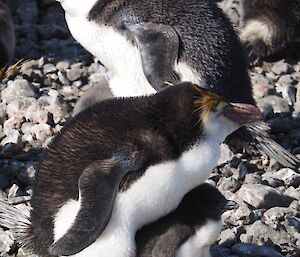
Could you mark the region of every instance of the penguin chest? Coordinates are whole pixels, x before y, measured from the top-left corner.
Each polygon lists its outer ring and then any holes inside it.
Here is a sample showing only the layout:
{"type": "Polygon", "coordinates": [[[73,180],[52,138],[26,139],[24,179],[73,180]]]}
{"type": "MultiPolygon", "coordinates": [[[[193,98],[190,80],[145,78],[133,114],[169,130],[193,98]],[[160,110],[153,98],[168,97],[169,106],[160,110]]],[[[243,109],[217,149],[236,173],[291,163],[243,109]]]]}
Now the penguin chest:
{"type": "Polygon", "coordinates": [[[98,58],[103,65],[108,69],[108,78],[111,89],[115,96],[128,96],[145,95],[155,93],[155,90],[152,88],[144,74],[139,49],[122,34],[111,26],[101,25],[89,20],[85,17],[73,17],[66,15],[68,26],[73,37],[86,49],[93,55],[98,58]]]}
{"type": "Polygon", "coordinates": [[[197,229],[195,234],[186,240],[179,248],[176,252],[175,257],[211,257],[210,250],[211,245],[217,240],[221,232],[222,228],[223,225],[221,220],[216,221],[214,220],[208,220],[206,223],[197,229]]]}
{"type": "MultiPolygon", "coordinates": [[[[140,52],[137,46],[135,45],[124,35],[111,26],[101,25],[89,20],[85,17],[73,17],[66,15],[68,26],[73,37],[86,49],[93,55],[98,58],[103,65],[108,69],[108,75],[109,85],[114,95],[118,97],[137,96],[152,94],[156,92],[147,79],[144,73],[142,63],[140,52]]],[[[174,71],[179,75],[180,81],[189,81],[201,85],[201,79],[198,73],[189,66],[190,65],[179,60],[173,67],[174,71]]]]}
{"type": "MultiPolygon", "coordinates": [[[[110,257],[130,257],[134,253],[135,247],[134,237],[137,230],[146,224],[150,223],[169,213],[176,208],[185,194],[192,189],[205,181],[217,163],[220,153],[219,144],[213,140],[207,142],[203,142],[183,153],[179,159],[157,164],[148,168],[143,176],[138,180],[127,190],[118,194],[115,201],[111,218],[107,226],[99,238],[92,244],[81,252],[75,255],[78,257],[93,256],[110,257]]],[[[55,240],[61,237],[66,232],[73,222],[80,207],[80,202],[72,200],[69,203],[61,208],[56,216],[54,226],[55,240]],[[73,220],[69,215],[73,215],[73,220]],[[64,217],[69,217],[67,221],[64,217]]]]}

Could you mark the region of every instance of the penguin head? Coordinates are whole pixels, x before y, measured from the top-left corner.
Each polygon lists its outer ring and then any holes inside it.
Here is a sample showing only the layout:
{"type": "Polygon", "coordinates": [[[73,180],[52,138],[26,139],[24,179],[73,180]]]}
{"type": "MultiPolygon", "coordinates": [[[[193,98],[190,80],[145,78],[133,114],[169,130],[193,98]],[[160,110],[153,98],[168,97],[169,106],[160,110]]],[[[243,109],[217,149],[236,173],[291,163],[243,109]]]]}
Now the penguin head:
{"type": "Polygon", "coordinates": [[[185,195],[183,199],[178,208],[183,218],[186,219],[189,224],[194,224],[196,225],[202,222],[206,219],[219,220],[224,212],[229,210],[236,209],[239,205],[235,202],[227,199],[222,195],[220,191],[211,185],[207,183],[203,183],[185,195]]]}
{"type": "Polygon", "coordinates": [[[250,104],[242,103],[231,103],[226,101],[221,97],[214,93],[206,89],[203,89],[197,86],[195,86],[197,93],[196,99],[194,102],[194,108],[197,113],[198,117],[198,123],[202,125],[202,128],[206,136],[220,140],[220,142],[223,142],[227,136],[240,127],[246,125],[253,123],[257,121],[261,120],[262,116],[258,108],[250,104]]]}
{"type": "Polygon", "coordinates": [[[67,15],[74,17],[79,16],[87,16],[90,11],[96,3],[99,0],[55,0],[61,4],[67,15]]]}

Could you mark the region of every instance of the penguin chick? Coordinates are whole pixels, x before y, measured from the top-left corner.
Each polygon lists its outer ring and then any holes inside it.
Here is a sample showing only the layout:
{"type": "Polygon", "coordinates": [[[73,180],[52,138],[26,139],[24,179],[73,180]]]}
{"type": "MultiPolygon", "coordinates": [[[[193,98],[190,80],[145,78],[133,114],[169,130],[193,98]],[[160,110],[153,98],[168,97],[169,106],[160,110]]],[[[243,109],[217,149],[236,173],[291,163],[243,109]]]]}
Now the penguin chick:
{"type": "Polygon", "coordinates": [[[0,2],[0,68],[2,68],[8,65],[11,61],[14,55],[15,49],[15,41],[14,26],[10,11],[6,5],[1,1],[0,2]]]}
{"type": "Polygon", "coordinates": [[[245,46],[248,48],[250,60],[260,59],[264,59],[278,53],[282,50],[284,50],[294,42],[300,39],[300,0],[242,0],[243,15],[242,20],[243,27],[241,31],[240,37],[245,46]]]}
{"type": "Polygon", "coordinates": [[[83,110],[97,103],[106,99],[114,97],[108,85],[108,83],[105,77],[103,76],[99,82],[95,85],[94,85],[86,91],[80,97],[76,103],[74,107],[73,113],[72,115],[74,116],[83,110]]]}
{"type": "MultiPolygon", "coordinates": [[[[64,9],[68,26],[72,35],[81,45],[98,58],[108,71],[108,83],[114,96],[135,96],[151,94],[163,88],[162,83],[166,81],[173,83],[180,81],[189,81],[211,90],[220,95],[227,101],[255,104],[248,72],[248,64],[245,53],[231,24],[214,1],[200,0],[188,0],[184,1],[176,0],[169,1],[155,0],[150,1],[130,0],[58,0],[64,9]]],[[[232,146],[238,142],[253,148],[275,159],[285,166],[294,167],[299,160],[268,137],[268,133],[257,128],[244,130],[233,136],[234,140],[228,141],[232,146]]]]}
{"type": "Polygon", "coordinates": [[[154,221],[167,214],[177,207],[183,196],[189,191],[204,182],[217,164],[220,154],[220,145],[228,134],[242,126],[261,119],[261,114],[257,108],[248,104],[230,104],[215,94],[190,83],[183,83],[168,88],[148,97],[107,99],[81,112],[68,122],[46,149],[39,163],[35,177],[31,202],[30,225],[27,229],[33,252],[43,256],[53,255],[64,256],[73,255],[77,257],[91,256],[114,257],[128,257],[134,253],[135,245],[134,237],[137,230],[146,224],[154,221]]]}
{"type": "Polygon", "coordinates": [[[208,183],[204,183],[186,194],[176,209],[166,216],[144,227],[137,232],[136,237],[136,242],[137,248],[136,253],[136,257],[209,257],[209,247],[217,240],[222,228],[221,216],[225,211],[236,208],[237,204],[233,201],[227,201],[220,191],[215,188],[208,183]]]}

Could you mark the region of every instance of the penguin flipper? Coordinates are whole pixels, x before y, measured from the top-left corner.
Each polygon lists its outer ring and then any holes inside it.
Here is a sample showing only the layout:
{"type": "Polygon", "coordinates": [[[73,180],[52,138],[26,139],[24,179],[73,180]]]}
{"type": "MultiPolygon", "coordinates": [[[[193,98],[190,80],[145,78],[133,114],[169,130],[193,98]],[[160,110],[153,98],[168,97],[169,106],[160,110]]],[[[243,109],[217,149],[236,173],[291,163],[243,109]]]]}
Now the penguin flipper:
{"type": "Polygon", "coordinates": [[[157,239],[152,251],[151,256],[154,257],[174,257],[176,252],[180,246],[187,238],[193,234],[193,228],[188,225],[184,224],[180,224],[171,227],[163,234],[157,239]]]}
{"type": "Polygon", "coordinates": [[[178,56],[179,48],[179,36],[173,27],[169,25],[159,24],[151,22],[143,22],[132,25],[127,25],[127,29],[132,33],[137,42],[140,51],[143,69],[145,75],[150,84],[158,91],[162,89],[165,82],[168,82],[174,84],[179,80],[178,76],[173,69],[178,56]]]}
{"type": "Polygon", "coordinates": [[[82,173],[79,180],[80,209],[70,229],[59,239],[49,247],[49,254],[56,256],[67,256],[75,254],[83,250],[95,241],[101,234],[109,222],[117,193],[119,189],[119,184],[128,171],[134,170],[138,169],[136,160],[134,159],[123,158],[119,156],[114,158],[96,161],[89,165],[82,173]]]}

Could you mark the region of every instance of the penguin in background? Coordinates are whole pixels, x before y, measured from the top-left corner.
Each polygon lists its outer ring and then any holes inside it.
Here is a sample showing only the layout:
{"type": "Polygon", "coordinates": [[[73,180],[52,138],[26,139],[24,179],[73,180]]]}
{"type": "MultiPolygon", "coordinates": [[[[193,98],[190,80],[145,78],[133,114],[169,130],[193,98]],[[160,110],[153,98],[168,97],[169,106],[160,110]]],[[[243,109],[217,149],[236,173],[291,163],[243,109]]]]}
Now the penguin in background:
{"type": "Polygon", "coordinates": [[[243,125],[252,123],[261,119],[261,113],[255,106],[247,104],[232,104],[210,91],[199,87],[191,83],[184,83],[167,88],[151,96],[132,98],[114,98],[103,101],[83,111],[70,120],[45,150],[37,168],[31,202],[32,211],[23,218],[3,203],[0,204],[0,224],[21,233],[20,242],[25,242],[34,253],[43,256],[74,256],[78,257],[93,256],[112,257],[128,257],[133,255],[135,250],[135,233],[139,228],[164,216],[176,208],[185,194],[205,181],[217,163],[220,155],[220,145],[229,134],[243,125]]]}
{"type": "Polygon", "coordinates": [[[210,246],[215,243],[219,236],[223,225],[221,220],[221,216],[225,211],[237,208],[237,203],[233,201],[229,201],[222,195],[218,189],[207,183],[203,183],[185,195],[177,208],[169,214],[150,224],[145,226],[136,233],[136,257],[210,257],[210,246]]]}
{"type": "Polygon", "coordinates": [[[265,59],[279,53],[296,42],[299,42],[300,38],[300,0],[241,0],[243,13],[242,18],[242,28],[240,37],[245,46],[248,48],[250,60],[261,59],[265,59]]]}
{"type": "Polygon", "coordinates": [[[11,62],[13,57],[14,57],[15,47],[15,36],[13,20],[12,21],[11,13],[8,7],[1,1],[0,2],[0,68],[3,68],[7,66],[11,62]]]}
{"type": "MultiPolygon", "coordinates": [[[[198,0],[169,0],[165,1],[159,0],[144,1],[136,0],[58,0],[65,11],[66,20],[71,33],[78,42],[91,53],[98,58],[108,71],[108,84],[114,96],[135,96],[151,94],[162,89],[165,82],[174,83],[181,81],[189,81],[211,90],[228,101],[255,104],[248,72],[248,63],[245,53],[237,36],[229,21],[218,7],[216,1],[198,0]]],[[[268,127],[265,123],[263,126],[248,127],[239,131],[227,141],[231,144],[239,143],[268,155],[287,167],[293,167],[299,162],[297,158],[268,137],[268,127]]],[[[80,103],[89,102],[83,99],[94,100],[84,95],[80,103]]],[[[75,108],[77,113],[82,108],[75,108]]]]}

